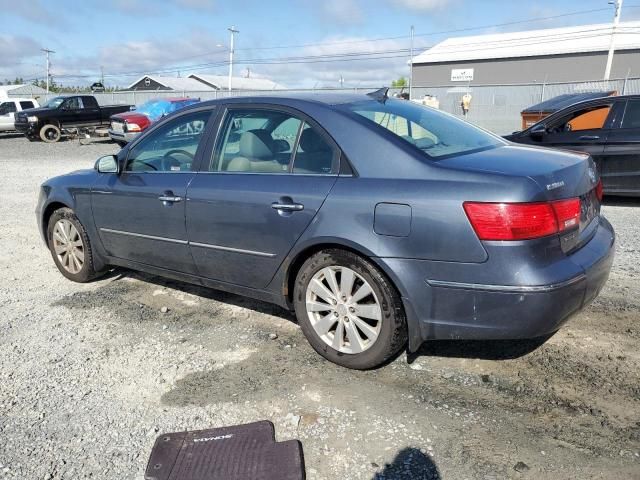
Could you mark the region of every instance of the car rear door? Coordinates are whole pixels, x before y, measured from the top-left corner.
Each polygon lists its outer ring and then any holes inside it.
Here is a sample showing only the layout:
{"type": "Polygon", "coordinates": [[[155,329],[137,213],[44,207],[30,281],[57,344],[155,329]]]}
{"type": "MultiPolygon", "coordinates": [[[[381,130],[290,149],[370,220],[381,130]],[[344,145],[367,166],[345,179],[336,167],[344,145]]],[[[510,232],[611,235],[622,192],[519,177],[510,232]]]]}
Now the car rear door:
{"type": "Polygon", "coordinates": [[[194,274],[196,270],[189,250],[185,224],[186,187],[195,175],[194,166],[205,143],[207,125],[212,113],[211,107],[188,112],[163,122],[131,146],[120,174],[101,174],[92,191],[92,204],[94,220],[104,247],[109,255],[130,261],[180,272],[194,274]]]}
{"type": "Polygon", "coordinates": [[[327,134],[314,122],[297,111],[275,106],[237,106],[233,105],[221,116],[218,137],[210,149],[210,159],[204,158],[202,167],[189,186],[186,215],[191,251],[200,275],[210,279],[255,288],[265,288],[290,250],[316,215],[336,180],[339,166],[339,150],[327,134]]]}
{"type": "Polygon", "coordinates": [[[17,111],[16,102],[12,100],[8,100],[0,104],[0,131],[13,130],[14,126],[15,116],[17,111]]]}
{"type": "Polygon", "coordinates": [[[564,114],[550,121],[541,142],[542,146],[552,147],[589,153],[599,165],[604,153],[605,146],[615,114],[615,101],[592,102],[587,105],[573,108],[564,114]]]}
{"type": "Polygon", "coordinates": [[[609,134],[601,166],[601,175],[605,193],[640,194],[640,99],[629,99],[625,104],[623,112],[609,134]]]}
{"type": "Polygon", "coordinates": [[[94,96],[82,96],[81,99],[80,123],[84,125],[94,125],[101,122],[101,110],[94,96]]]}

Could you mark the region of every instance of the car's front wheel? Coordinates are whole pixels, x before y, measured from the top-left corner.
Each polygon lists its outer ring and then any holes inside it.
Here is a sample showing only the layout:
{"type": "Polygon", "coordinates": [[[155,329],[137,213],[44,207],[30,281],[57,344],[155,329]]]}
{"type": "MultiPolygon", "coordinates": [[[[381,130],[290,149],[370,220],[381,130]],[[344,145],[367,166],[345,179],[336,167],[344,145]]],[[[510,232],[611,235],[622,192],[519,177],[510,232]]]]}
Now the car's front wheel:
{"type": "Polygon", "coordinates": [[[406,322],[401,300],[395,288],[379,269],[369,261],[351,252],[333,249],[319,252],[308,259],[299,270],[294,287],[294,303],[297,319],[307,339],[317,352],[332,362],[352,369],[368,369],[381,365],[397,354],[406,342],[406,322]]]}
{"type": "Polygon", "coordinates": [[[45,142],[50,143],[54,143],[59,141],[61,137],[61,131],[59,127],[52,124],[48,124],[43,126],[40,130],[40,138],[45,142]]]}
{"type": "Polygon", "coordinates": [[[98,274],[94,268],[92,251],[90,241],[85,229],[71,208],[60,208],[53,213],[48,221],[47,235],[49,247],[54,261],[60,272],[67,278],[73,281],[83,283],[94,279],[98,274]]]}

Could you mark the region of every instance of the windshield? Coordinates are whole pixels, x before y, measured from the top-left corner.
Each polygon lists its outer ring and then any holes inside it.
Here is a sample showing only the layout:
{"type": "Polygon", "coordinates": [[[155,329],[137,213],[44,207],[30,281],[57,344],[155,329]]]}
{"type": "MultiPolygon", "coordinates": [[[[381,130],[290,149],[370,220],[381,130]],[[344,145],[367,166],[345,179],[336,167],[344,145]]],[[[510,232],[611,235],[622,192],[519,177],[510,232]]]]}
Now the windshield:
{"type": "Polygon", "coordinates": [[[409,101],[389,99],[384,103],[374,100],[369,100],[345,105],[348,109],[393,133],[421,150],[430,157],[436,158],[467,153],[483,149],[490,148],[506,144],[500,138],[466,122],[432,108],[421,106],[409,101]]]}
{"type": "Polygon", "coordinates": [[[62,103],[65,99],[65,97],[54,97],[46,103],[45,107],[50,108],[58,108],[62,103]]]}

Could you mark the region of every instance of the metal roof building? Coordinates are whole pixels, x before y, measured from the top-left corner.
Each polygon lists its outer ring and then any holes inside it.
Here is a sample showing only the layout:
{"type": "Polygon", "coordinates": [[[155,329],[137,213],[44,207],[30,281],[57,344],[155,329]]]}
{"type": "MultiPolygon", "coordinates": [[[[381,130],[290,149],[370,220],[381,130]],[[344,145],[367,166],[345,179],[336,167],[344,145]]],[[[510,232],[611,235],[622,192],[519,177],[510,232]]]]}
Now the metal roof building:
{"type": "MultiPolygon", "coordinates": [[[[186,77],[174,77],[150,75],[143,76],[128,86],[126,90],[135,91],[164,91],[189,92],[205,92],[223,90],[227,90],[228,86],[228,77],[223,75],[193,74],[186,77]]],[[[232,90],[241,90],[250,91],[283,89],[284,87],[268,79],[260,78],[232,77],[232,90]]]]}
{"type": "Polygon", "coordinates": [[[38,86],[30,84],[19,84],[17,85],[0,85],[0,99],[6,99],[12,97],[35,97],[39,96],[46,95],[46,90],[38,86]]]}
{"type": "MultiPolygon", "coordinates": [[[[601,79],[604,73],[612,30],[612,24],[598,24],[593,25],[449,38],[413,58],[413,80],[415,86],[438,86],[460,84],[504,84],[587,81],[601,79]]],[[[621,22],[616,30],[615,41],[616,51],[610,78],[623,78],[627,76],[640,76],[640,22],[621,22]]]]}
{"type": "MultiPolygon", "coordinates": [[[[232,77],[232,90],[245,90],[249,91],[266,90],[272,90],[285,89],[286,87],[271,80],[266,78],[244,77],[232,77]]],[[[197,80],[217,90],[226,90],[228,87],[228,76],[220,75],[198,74],[192,74],[188,77],[197,80]]]]}
{"type": "Polygon", "coordinates": [[[191,78],[170,77],[164,76],[147,75],[140,78],[128,86],[126,90],[135,91],[166,91],[187,92],[211,91],[215,90],[211,87],[191,78]]]}

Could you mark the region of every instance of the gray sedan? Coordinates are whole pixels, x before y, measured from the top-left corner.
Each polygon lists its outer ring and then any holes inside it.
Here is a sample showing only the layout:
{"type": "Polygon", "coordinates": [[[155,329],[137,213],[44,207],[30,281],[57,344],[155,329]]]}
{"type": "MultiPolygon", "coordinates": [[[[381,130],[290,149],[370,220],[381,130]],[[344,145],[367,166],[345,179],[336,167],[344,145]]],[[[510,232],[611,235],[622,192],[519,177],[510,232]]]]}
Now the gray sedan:
{"type": "Polygon", "coordinates": [[[367,95],[320,95],[234,98],[201,103],[166,117],[114,156],[99,158],[93,170],[74,172],[43,183],[36,213],[44,239],[61,274],[74,281],[87,282],[113,266],[120,266],[257,298],[295,311],[299,324],[314,349],[331,361],[350,368],[365,369],[383,364],[404,348],[413,353],[427,339],[518,339],[549,335],[595,298],[607,279],[613,258],[615,232],[600,212],[601,186],[590,156],[515,145],[446,114],[405,101],[389,99],[384,89],[367,95]]]}

